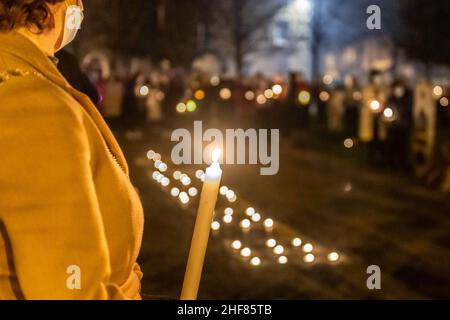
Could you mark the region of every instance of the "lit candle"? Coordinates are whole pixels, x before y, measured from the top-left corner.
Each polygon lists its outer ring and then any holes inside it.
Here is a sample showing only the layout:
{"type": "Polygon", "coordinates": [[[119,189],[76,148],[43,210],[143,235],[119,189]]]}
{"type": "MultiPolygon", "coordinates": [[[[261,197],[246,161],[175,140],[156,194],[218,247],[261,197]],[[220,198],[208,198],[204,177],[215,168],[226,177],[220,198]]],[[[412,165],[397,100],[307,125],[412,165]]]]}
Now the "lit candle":
{"type": "Polygon", "coordinates": [[[192,240],[181,296],[181,300],[196,300],[202,273],[203,265],[210,233],[211,225],[219,191],[222,174],[219,162],[220,156],[220,150],[215,150],[212,155],[213,164],[207,168],[205,175],[205,179],[202,191],[192,240]]]}

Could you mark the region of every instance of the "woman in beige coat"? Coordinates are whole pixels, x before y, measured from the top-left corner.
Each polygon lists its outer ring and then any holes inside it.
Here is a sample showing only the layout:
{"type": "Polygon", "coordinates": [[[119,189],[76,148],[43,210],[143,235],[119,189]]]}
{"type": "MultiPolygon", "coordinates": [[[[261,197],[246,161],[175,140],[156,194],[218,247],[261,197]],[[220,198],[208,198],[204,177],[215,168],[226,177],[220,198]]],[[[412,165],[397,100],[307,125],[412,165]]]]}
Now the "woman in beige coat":
{"type": "Polygon", "coordinates": [[[141,203],[129,177],[128,167],[121,150],[104,121],[87,96],[75,90],[58,71],[51,59],[55,52],[72,40],[82,18],[82,3],[76,0],[0,0],[0,260],[0,299],[140,299],[140,282],[142,275],[136,261],[140,248],[143,229],[143,213],[141,203]]]}

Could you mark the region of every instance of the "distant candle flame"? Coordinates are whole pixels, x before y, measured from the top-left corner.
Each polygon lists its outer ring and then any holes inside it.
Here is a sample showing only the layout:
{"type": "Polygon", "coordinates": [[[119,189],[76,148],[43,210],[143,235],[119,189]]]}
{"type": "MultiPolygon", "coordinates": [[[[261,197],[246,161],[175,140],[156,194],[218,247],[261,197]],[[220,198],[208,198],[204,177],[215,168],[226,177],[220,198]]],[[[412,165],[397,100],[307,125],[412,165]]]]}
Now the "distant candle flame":
{"type": "Polygon", "coordinates": [[[216,163],[219,162],[220,156],[221,156],[221,152],[220,149],[215,149],[212,154],[212,161],[216,163]]]}

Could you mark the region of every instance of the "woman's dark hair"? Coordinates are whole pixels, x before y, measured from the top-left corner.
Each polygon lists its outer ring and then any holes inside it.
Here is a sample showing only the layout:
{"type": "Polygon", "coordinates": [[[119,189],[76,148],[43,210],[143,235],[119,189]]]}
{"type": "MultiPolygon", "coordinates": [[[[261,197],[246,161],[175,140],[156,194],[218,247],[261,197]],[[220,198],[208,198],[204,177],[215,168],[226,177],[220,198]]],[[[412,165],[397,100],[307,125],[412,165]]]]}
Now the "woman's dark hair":
{"type": "Polygon", "coordinates": [[[65,0],[0,0],[0,32],[7,32],[19,27],[36,28],[38,33],[42,33],[45,29],[54,27],[54,19],[48,6],[50,4],[52,5],[63,1],[65,0]]]}

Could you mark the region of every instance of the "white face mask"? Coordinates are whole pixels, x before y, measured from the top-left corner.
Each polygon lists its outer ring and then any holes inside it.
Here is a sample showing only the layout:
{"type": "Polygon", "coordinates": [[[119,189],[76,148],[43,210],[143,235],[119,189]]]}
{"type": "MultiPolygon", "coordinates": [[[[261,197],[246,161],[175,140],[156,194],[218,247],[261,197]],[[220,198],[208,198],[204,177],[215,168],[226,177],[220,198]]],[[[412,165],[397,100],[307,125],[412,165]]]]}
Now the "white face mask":
{"type": "Polygon", "coordinates": [[[63,34],[63,38],[59,48],[58,47],[57,52],[72,42],[75,38],[79,29],[81,29],[81,24],[84,18],[83,10],[81,5],[71,5],[69,6],[66,1],[67,11],[66,9],[65,18],[63,34]]]}

